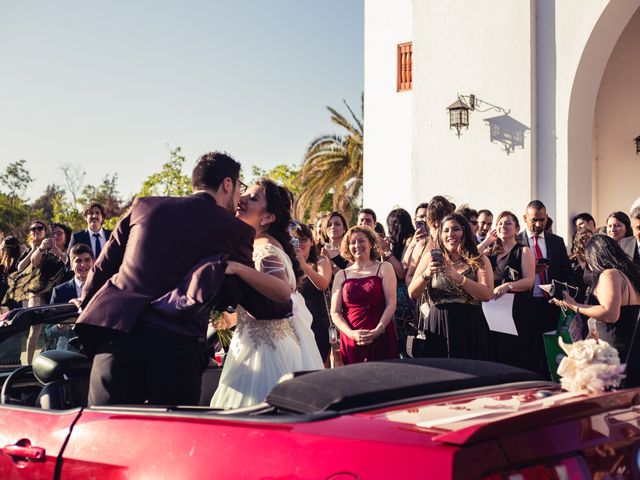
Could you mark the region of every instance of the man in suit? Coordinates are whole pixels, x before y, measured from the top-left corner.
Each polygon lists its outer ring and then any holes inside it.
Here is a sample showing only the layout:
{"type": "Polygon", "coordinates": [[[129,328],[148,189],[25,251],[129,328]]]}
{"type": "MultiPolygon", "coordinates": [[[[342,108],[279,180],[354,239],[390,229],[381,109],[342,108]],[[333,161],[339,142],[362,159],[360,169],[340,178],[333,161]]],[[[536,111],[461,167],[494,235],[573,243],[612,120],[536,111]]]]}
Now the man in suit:
{"type": "Polygon", "coordinates": [[[548,295],[540,288],[540,284],[549,284],[554,280],[575,285],[573,274],[564,241],[561,237],[545,230],[548,218],[545,205],[538,200],[533,200],[527,206],[524,217],[526,228],[518,234],[518,242],[530,248],[536,259],[536,273],[533,288],[531,294],[531,313],[538,326],[536,338],[531,339],[539,345],[539,352],[540,372],[548,377],[548,371],[542,338],[542,334],[556,329],[560,311],[559,307],[549,303],[548,295]]]}
{"type": "Polygon", "coordinates": [[[623,238],[620,240],[619,245],[627,255],[636,264],[640,265],[640,207],[637,207],[632,210],[630,217],[631,222],[632,236],[623,238]]]}
{"type": "Polygon", "coordinates": [[[87,229],[72,234],[68,248],[69,253],[74,245],[80,243],[88,245],[91,247],[94,259],[97,259],[109,238],[112,230],[101,228],[105,218],[105,211],[102,205],[94,201],[86,205],[83,211],[83,216],[87,223],[87,229]]]}
{"type": "MultiPolygon", "coordinates": [[[[177,321],[156,314],[150,303],[173,290],[202,259],[218,254],[227,255],[230,259],[253,267],[252,253],[255,230],[235,217],[235,210],[245,185],[239,180],[240,164],[228,155],[220,152],[212,152],[200,156],[192,173],[193,194],[186,197],[155,197],[137,198],[129,210],[119,222],[88,277],[81,305],[82,311],[76,324],[76,331],[93,359],[90,381],[89,405],[145,403],[168,405],[198,405],[202,373],[207,363],[205,341],[208,313],[202,318],[190,318],[177,321]]],[[[268,299],[234,276],[225,277],[224,283],[215,296],[219,306],[241,304],[258,319],[280,319],[291,315],[292,304],[289,298],[268,299]]]]}
{"type": "MultiPolygon", "coordinates": [[[[74,274],[72,279],[55,287],[52,292],[50,304],[56,304],[69,303],[71,300],[80,298],[82,295],[83,286],[90,271],[93,265],[93,256],[91,248],[87,244],[78,243],[72,247],[69,255],[71,268],[74,274]]],[[[45,341],[48,349],[56,349],[63,350],[67,347],[71,334],[71,325],[63,324],[57,325],[48,325],[45,329],[45,341]]]]}

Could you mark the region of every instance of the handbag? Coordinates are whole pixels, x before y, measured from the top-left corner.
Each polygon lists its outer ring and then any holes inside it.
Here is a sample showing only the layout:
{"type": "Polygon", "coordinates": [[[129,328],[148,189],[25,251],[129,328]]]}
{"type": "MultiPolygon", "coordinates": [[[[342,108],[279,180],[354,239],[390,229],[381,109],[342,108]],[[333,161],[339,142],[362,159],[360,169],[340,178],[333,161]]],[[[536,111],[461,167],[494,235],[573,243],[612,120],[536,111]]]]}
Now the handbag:
{"type": "Polygon", "coordinates": [[[324,301],[329,321],[329,325],[328,332],[330,348],[329,357],[329,363],[331,368],[343,366],[343,363],[339,348],[340,342],[339,330],[332,321],[330,310],[328,297],[329,293],[329,288],[323,292],[324,301]]]}
{"type": "Polygon", "coordinates": [[[427,332],[425,328],[427,314],[426,316],[422,311],[422,306],[427,305],[425,295],[424,293],[422,297],[423,304],[415,310],[417,310],[418,321],[415,326],[409,323],[407,334],[406,336],[404,348],[407,355],[412,358],[422,358],[428,355],[427,340],[427,332]]]}

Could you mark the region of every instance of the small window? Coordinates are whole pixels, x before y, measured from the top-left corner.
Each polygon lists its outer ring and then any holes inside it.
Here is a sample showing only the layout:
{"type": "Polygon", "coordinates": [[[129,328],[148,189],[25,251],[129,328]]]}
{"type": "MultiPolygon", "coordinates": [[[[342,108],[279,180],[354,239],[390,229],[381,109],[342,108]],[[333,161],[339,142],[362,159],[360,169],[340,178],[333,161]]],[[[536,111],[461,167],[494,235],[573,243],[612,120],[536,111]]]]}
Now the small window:
{"type": "Polygon", "coordinates": [[[397,91],[407,91],[412,89],[412,42],[406,42],[408,43],[399,44],[397,48],[397,55],[398,59],[397,64],[397,91]]]}

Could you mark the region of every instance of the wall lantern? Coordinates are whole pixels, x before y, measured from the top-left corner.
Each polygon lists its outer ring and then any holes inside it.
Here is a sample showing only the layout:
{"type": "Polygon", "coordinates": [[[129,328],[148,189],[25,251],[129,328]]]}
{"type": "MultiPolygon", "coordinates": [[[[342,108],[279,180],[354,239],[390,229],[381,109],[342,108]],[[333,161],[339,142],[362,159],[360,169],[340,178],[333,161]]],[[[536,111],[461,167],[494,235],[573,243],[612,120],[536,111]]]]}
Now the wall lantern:
{"type": "Polygon", "coordinates": [[[479,99],[473,94],[469,95],[458,95],[458,99],[447,108],[450,118],[450,129],[456,129],[457,135],[459,138],[461,135],[461,131],[463,128],[467,129],[469,125],[469,111],[476,111],[485,112],[493,109],[508,115],[509,112],[500,107],[494,105],[479,99]]]}
{"type": "Polygon", "coordinates": [[[457,136],[460,137],[462,128],[468,129],[469,123],[469,111],[475,109],[475,98],[472,94],[470,97],[470,106],[465,102],[463,97],[459,96],[458,99],[447,108],[449,112],[450,120],[450,129],[456,128],[457,136]]]}
{"type": "Polygon", "coordinates": [[[634,139],[634,140],[636,148],[636,154],[639,155],[640,153],[640,136],[639,136],[634,139]]]}

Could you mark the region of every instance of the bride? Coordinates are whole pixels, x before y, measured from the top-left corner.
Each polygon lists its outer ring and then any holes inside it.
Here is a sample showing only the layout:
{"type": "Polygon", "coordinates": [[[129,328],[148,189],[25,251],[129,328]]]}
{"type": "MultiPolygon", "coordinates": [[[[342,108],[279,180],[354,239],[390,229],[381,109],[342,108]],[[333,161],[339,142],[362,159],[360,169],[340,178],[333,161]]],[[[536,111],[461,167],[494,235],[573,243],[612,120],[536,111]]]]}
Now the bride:
{"type": "Polygon", "coordinates": [[[292,244],[289,229],[291,218],[292,197],[289,191],[269,180],[261,179],[241,197],[237,210],[237,217],[256,229],[253,257],[256,269],[232,261],[228,262],[226,274],[236,274],[266,296],[285,287],[293,297],[293,317],[274,320],[256,319],[239,305],[237,312],[237,326],[227,354],[219,385],[211,401],[211,407],[228,409],[252,405],[263,401],[282,375],[294,371],[323,369],[323,364],[311,327],[312,317],[301,296],[296,290],[297,278],[303,275],[292,244]]]}

